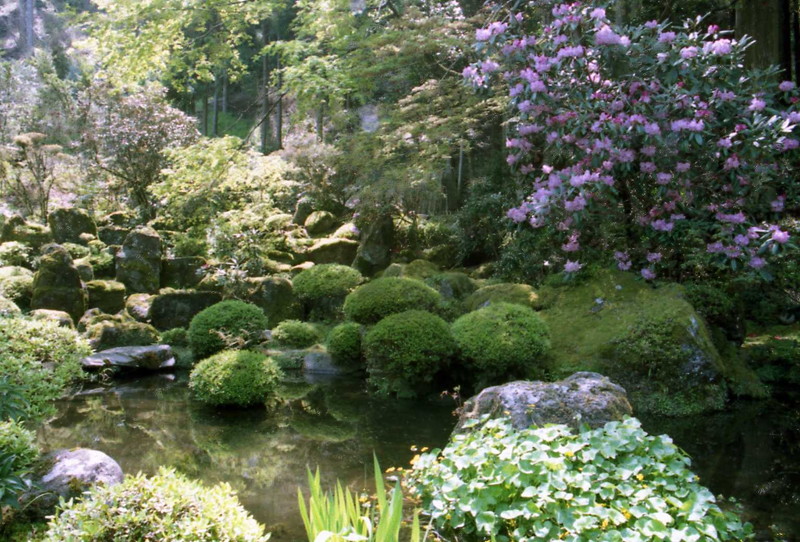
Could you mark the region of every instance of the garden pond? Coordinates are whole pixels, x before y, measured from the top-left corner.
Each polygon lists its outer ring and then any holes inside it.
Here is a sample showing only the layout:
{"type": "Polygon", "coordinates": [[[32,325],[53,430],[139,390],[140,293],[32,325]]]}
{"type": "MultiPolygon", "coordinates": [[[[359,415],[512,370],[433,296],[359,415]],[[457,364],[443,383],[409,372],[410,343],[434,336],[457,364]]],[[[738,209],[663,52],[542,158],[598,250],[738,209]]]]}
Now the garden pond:
{"type": "MultiPolygon", "coordinates": [[[[371,397],[363,391],[363,381],[338,378],[321,378],[285,382],[282,393],[290,400],[278,410],[212,410],[190,400],[187,373],[175,373],[124,381],[83,391],[58,402],[59,415],[39,431],[39,442],[45,450],[82,446],[101,450],[117,460],[126,473],[154,473],[161,465],[171,466],[206,483],[227,482],[236,490],[243,505],[273,532],[273,541],[305,540],[297,505],[297,487],[306,487],[306,467],[319,468],[328,483],[338,478],[359,490],[367,486],[371,475],[373,451],[385,467],[406,466],[419,449],[444,446],[455,423],[453,400],[447,397],[427,401],[389,400],[371,397]]],[[[643,427],[651,433],[666,433],[693,458],[693,469],[712,491],[736,498],[744,504],[746,517],[756,525],[761,540],[800,540],[800,394],[778,393],[769,401],[735,403],[725,412],[686,418],[642,417],[643,427]]]]}

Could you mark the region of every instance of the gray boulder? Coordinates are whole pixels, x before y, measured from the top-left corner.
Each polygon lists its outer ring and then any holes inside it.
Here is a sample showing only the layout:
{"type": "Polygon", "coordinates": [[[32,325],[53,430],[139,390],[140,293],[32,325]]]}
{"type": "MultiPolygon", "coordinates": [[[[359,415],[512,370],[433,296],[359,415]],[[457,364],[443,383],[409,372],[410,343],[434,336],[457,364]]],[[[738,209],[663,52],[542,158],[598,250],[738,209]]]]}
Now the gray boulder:
{"type": "Polygon", "coordinates": [[[64,311],[70,315],[76,323],[86,311],[88,298],[80,276],[68,252],[59,245],[50,244],[41,249],[43,254],[40,260],[39,268],[34,277],[31,304],[31,309],[48,309],[64,311]]]}
{"type": "Polygon", "coordinates": [[[74,329],[75,325],[71,316],[67,313],[63,311],[44,309],[37,309],[30,312],[29,315],[33,320],[44,320],[56,322],[60,327],[64,327],[74,329]]]}
{"type": "Polygon", "coordinates": [[[394,241],[394,224],[390,216],[386,215],[363,227],[361,240],[353,265],[357,269],[366,276],[370,276],[387,267],[391,260],[391,251],[394,241]]]}
{"type": "Polygon", "coordinates": [[[60,497],[65,500],[82,498],[83,494],[96,484],[115,485],[123,481],[123,471],[116,461],[101,451],[84,448],[58,450],[47,455],[43,464],[50,467],[47,471],[38,476],[33,490],[21,496],[20,502],[31,517],[42,518],[53,513],[60,497]]]}
{"type": "Polygon", "coordinates": [[[476,422],[487,415],[489,419],[503,417],[508,418],[516,430],[553,423],[568,425],[576,429],[585,424],[592,428],[600,427],[610,421],[620,420],[633,414],[624,389],[598,373],[578,372],[561,381],[554,382],[528,381],[517,381],[487,388],[468,400],[459,411],[459,419],[454,433],[467,432],[477,427],[476,422]]]}
{"type": "Polygon", "coordinates": [[[207,291],[196,292],[192,291],[177,291],[155,296],[152,301],[149,311],[149,317],[153,326],[159,330],[167,330],[175,328],[188,328],[193,317],[203,310],[221,301],[222,297],[219,293],[207,291]]]}
{"type": "Polygon", "coordinates": [[[54,239],[56,243],[70,243],[85,244],[80,234],[89,234],[96,237],[98,233],[95,222],[87,212],[81,209],[73,208],[59,208],[50,213],[47,218],[48,223],[54,239]]]}
{"type": "Polygon", "coordinates": [[[86,283],[86,287],[88,292],[88,308],[100,308],[104,313],[113,314],[125,309],[126,290],[124,283],[108,280],[93,280],[86,283]]]}
{"type": "Polygon", "coordinates": [[[337,223],[337,219],[332,213],[325,211],[313,211],[306,219],[304,223],[306,230],[310,235],[320,235],[330,233],[336,229],[337,223]]]}
{"type": "Polygon", "coordinates": [[[127,314],[137,321],[142,322],[149,322],[150,318],[150,311],[152,303],[156,296],[149,294],[133,294],[128,297],[125,303],[125,309],[127,314]]]}
{"type": "Polygon", "coordinates": [[[350,239],[336,238],[323,238],[316,242],[307,250],[306,255],[307,260],[316,264],[335,263],[343,265],[350,265],[355,258],[359,247],[359,243],[350,239]]]}
{"type": "Polygon", "coordinates": [[[98,238],[104,243],[108,245],[121,245],[124,243],[125,239],[130,232],[130,229],[116,226],[106,226],[98,229],[98,238]]]}
{"type": "Polygon", "coordinates": [[[302,198],[298,200],[295,209],[292,219],[292,223],[299,225],[304,225],[307,218],[313,211],[313,206],[310,200],[306,198],[302,198]]]}
{"type": "Polygon", "coordinates": [[[104,350],[119,347],[152,345],[158,343],[160,338],[157,330],[152,326],[125,316],[112,316],[111,318],[103,319],[87,325],[85,335],[94,350],[104,350]]]}
{"type": "Polygon", "coordinates": [[[285,278],[273,276],[248,278],[249,287],[245,301],[260,307],[266,315],[270,326],[274,326],[287,319],[296,319],[302,317],[302,307],[294,293],[292,282],[285,278]]]}
{"type": "Polygon", "coordinates": [[[116,256],[116,279],[125,284],[129,293],[156,293],[160,287],[161,263],[161,249],[162,245],[160,235],[153,228],[141,227],[130,232],[126,238],[121,249],[116,256]]]}
{"type": "Polygon", "coordinates": [[[137,346],[119,347],[101,351],[81,359],[82,366],[86,369],[98,369],[106,367],[111,367],[140,370],[157,370],[174,367],[175,361],[172,349],[169,345],[152,345],[148,346],[137,346]]]}

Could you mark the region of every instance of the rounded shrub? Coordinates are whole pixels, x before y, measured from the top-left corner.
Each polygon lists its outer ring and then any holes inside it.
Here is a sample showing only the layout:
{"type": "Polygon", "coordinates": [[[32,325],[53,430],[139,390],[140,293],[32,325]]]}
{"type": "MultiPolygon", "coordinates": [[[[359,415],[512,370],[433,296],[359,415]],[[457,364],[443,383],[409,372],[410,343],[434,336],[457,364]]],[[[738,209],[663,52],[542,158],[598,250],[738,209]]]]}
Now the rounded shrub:
{"type": "Polygon", "coordinates": [[[361,366],[362,354],[362,325],[352,322],[347,322],[334,327],[330,332],[327,339],[327,348],[334,362],[338,365],[348,367],[356,367],[361,366]]]}
{"type": "Polygon", "coordinates": [[[190,346],[194,354],[198,359],[206,357],[222,350],[229,344],[239,341],[248,342],[255,340],[261,332],[267,328],[268,324],[265,314],[258,306],[237,300],[228,300],[213,305],[198,313],[192,320],[189,327],[188,336],[190,346]]]}
{"type": "Polygon", "coordinates": [[[188,346],[188,332],[186,328],[178,328],[170,329],[161,333],[161,341],[163,344],[167,344],[174,347],[183,347],[188,346]]]}
{"type": "Polygon", "coordinates": [[[295,294],[303,301],[311,303],[329,298],[343,298],[356,288],[363,281],[363,277],[359,271],[348,266],[337,264],[321,264],[302,271],[292,280],[295,294]]]}
{"type": "Polygon", "coordinates": [[[227,350],[212,356],[198,363],[190,375],[190,388],[198,400],[211,405],[224,405],[247,406],[269,402],[276,396],[278,384],[281,376],[281,371],[272,359],[260,353],[246,350],[227,350]]]}
{"type": "Polygon", "coordinates": [[[0,449],[6,453],[15,457],[9,469],[13,472],[18,472],[27,469],[33,465],[40,452],[36,442],[35,434],[16,421],[0,421],[0,449]]]}
{"type": "Polygon", "coordinates": [[[607,423],[604,427],[574,434],[566,424],[516,430],[507,419],[499,418],[467,433],[455,436],[443,451],[434,450],[419,457],[408,480],[431,518],[437,533],[446,539],[456,538],[463,542],[526,540],[588,540],[603,542],[641,540],[704,540],[737,541],[749,539],[753,527],[718,506],[714,496],[689,469],[690,459],[665,435],[649,436],[635,418],[607,423]]]}
{"type": "Polygon", "coordinates": [[[359,287],[347,296],[344,305],[344,312],[347,319],[364,324],[373,324],[390,315],[413,309],[427,311],[436,311],[441,298],[437,291],[417,280],[397,277],[387,277],[374,280],[359,287]]]}
{"type": "Polygon", "coordinates": [[[530,308],[509,303],[496,303],[462,316],[453,323],[452,330],[462,361],[470,373],[483,385],[511,375],[541,376],[541,362],[544,355],[550,347],[548,328],[545,322],[530,308]]]}
{"type": "Polygon", "coordinates": [[[414,387],[432,381],[434,377],[449,361],[455,350],[455,344],[448,324],[438,316],[422,310],[411,310],[389,316],[378,323],[364,337],[363,346],[370,382],[381,393],[395,393],[401,396],[415,396],[414,387]]]}
{"type": "Polygon", "coordinates": [[[315,327],[308,323],[297,320],[286,320],[277,325],[272,331],[272,339],[280,345],[296,348],[304,348],[317,343],[321,338],[319,333],[315,327]]]}
{"type": "Polygon", "coordinates": [[[109,540],[156,540],[171,542],[189,540],[199,542],[263,542],[269,539],[261,526],[242,507],[230,486],[224,483],[208,487],[162,467],[156,476],[148,477],[142,474],[127,478],[120,484],[109,486],[95,486],[84,500],[66,502],[50,521],[44,540],[48,542],[109,540]]]}

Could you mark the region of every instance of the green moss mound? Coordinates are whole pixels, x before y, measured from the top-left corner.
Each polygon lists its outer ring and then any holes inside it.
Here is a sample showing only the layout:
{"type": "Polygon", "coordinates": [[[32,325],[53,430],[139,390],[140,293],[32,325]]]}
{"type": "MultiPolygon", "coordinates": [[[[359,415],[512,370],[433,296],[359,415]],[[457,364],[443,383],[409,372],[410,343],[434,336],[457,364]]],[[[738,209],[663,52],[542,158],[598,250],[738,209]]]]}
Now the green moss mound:
{"type": "Polygon", "coordinates": [[[67,502],[51,520],[44,541],[49,542],[77,541],[84,542],[103,540],[114,541],[154,540],[171,541],[191,540],[197,542],[265,542],[269,537],[265,536],[263,528],[241,506],[230,486],[225,483],[208,487],[162,467],[156,476],[150,477],[141,474],[126,478],[123,483],[112,486],[95,486],[84,500],[67,502]]]}
{"type": "Polygon", "coordinates": [[[226,347],[226,343],[222,336],[226,337],[231,341],[241,340],[247,343],[257,339],[258,335],[268,327],[267,319],[263,311],[255,305],[236,300],[229,300],[218,303],[207,308],[195,315],[190,324],[188,333],[190,346],[196,358],[201,359],[220,351],[226,347]]]}
{"type": "Polygon", "coordinates": [[[763,387],[756,376],[738,357],[722,358],[717,351],[705,322],[687,301],[684,289],[678,285],[668,284],[653,288],[632,274],[613,271],[601,271],[579,283],[543,291],[542,295],[552,300],[551,305],[540,313],[550,328],[554,377],[562,378],[578,371],[592,371],[607,375],[626,389],[636,410],[662,413],[668,415],[682,415],[721,409],[724,405],[729,384],[741,393],[756,395],[763,394],[763,387]]]}
{"type": "Polygon", "coordinates": [[[272,339],[280,345],[295,348],[303,348],[311,346],[317,343],[321,338],[319,333],[315,327],[308,323],[297,320],[285,320],[272,330],[272,339]]]}
{"type": "Polygon", "coordinates": [[[328,297],[345,297],[363,281],[362,273],[350,267],[337,264],[321,264],[302,271],[293,279],[294,290],[298,297],[304,301],[311,302],[328,297]]]}
{"type": "Polygon", "coordinates": [[[359,287],[346,298],[344,305],[344,312],[347,319],[364,324],[373,324],[390,315],[413,309],[433,312],[437,310],[441,299],[437,292],[423,283],[416,280],[396,277],[386,277],[377,279],[359,287]]]}
{"type": "Polygon", "coordinates": [[[16,241],[11,241],[0,244],[0,266],[16,266],[28,268],[33,268],[34,260],[34,250],[28,246],[16,241]]]}
{"type": "Polygon", "coordinates": [[[345,367],[362,367],[362,325],[352,322],[347,322],[334,327],[330,332],[327,339],[327,348],[332,357],[333,361],[338,365],[345,367]]]}
{"type": "Polygon", "coordinates": [[[550,347],[548,328],[544,321],[531,309],[525,306],[508,303],[495,303],[486,307],[462,316],[452,324],[452,333],[457,345],[461,359],[470,374],[482,386],[495,384],[513,377],[542,378],[544,374],[544,357],[550,347]]]}
{"type": "Polygon", "coordinates": [[[227,350],[203,360],[195,367],[190,376],[190,388],[198,400],[211,405],[223,405],[246,406],[268,403],[275,399],[281,371],[272,359],[260,353],[246,350],[227,350]]]}
{"type": "Polygon", "coordinates": [[[161,341],[163,344],[167,344],[174,347],[185,347],[189,345],[187,328],[174,328],[166,331],[161,334],[161,341]]]}
{"type": "Polygon", "coordinates": [[[382,394],[394,393],[400,396],[415,396],[417,386],[431,382],[434,378],[447,364],[455,352],[456,346],[451,334],[449,326],[442,318],[428,312],[419,310],[410,310],[386,317],[373,327],[364,338],[363,346],[370,383],[382,394]]]}
{"type": "Polygon", "coordinates": [[[21,316],[22,312],[18,305],[13,302],[13,301],[2,296],[0,296],[0,317],[12,317],[21,316]]]}
{"type": "Polygon", "coordinates": [[[0,375],[4,376],[23,398],[22,418],[36,421],[51,415],[55,412],[52,401],[61,396],[67,387],[82,378],[83,372],[81,368],[80,359],[92,353],[89,344],[75,330],[60,326],[57,322],[42,320],[32,320],[25,318],[0,318],[0,375]]]}
{"type": "Polygon", "coordinates": [[[464,302],[465,309],[469,312],[494,303],[512,303],[530,307],[535,309],[539,308],[539,297],[532,287],[526,284],[506,283],[500,283],[482,287],[467,297],[464,302]]]}
{"type": "Polygon", "coordinates": [[[0,449],[6,454],[13,456],[12,465],[7,465],[9,472],[20,472],[32,466],[34,462],[38,457],[40,452],[36,442],[36,437],[34,433],[24,427],[18,422],[13,420],[0,422],[0,449]]]}

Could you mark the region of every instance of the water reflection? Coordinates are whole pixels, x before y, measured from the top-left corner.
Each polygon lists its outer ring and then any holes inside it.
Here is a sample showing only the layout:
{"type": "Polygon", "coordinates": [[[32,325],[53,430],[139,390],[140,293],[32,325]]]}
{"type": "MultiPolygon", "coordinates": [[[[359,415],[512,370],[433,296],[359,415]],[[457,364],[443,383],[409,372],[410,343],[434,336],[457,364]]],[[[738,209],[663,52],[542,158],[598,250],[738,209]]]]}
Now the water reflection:
{"type": "Polygon", "coordinates": [[[328,482],[337,477],[359,489],[364,487],[371,471],[373,450],[385,466],[406,464],[413,454],[408,448],[412,444],[439,447],[444,445],[453,426],[452,404],[418,401],[389,401],[372,399],[362,391],[363,383],[343,380],[285,382],[283,391],[287,404],[272,412],[258,409],[238,410],[216,410],[205,407],[189,398],[186,375],[168,376],[160,375],[122,383],[112,387],[85,391],[59,403],[59,416],[40,431],[40,443],[44,449],[83,446],[101,450],[117,460],[126,473],[153,473],[162,465],[169,465],[190,476],[209,483],[228,482],[237,492],[244,506],[259,520],[276,531],[273,540],[298,540],[303,533],[296,505],[297,486],[305,486],[306,466],[319,467],[328,482]]]}

